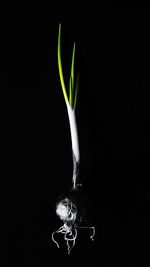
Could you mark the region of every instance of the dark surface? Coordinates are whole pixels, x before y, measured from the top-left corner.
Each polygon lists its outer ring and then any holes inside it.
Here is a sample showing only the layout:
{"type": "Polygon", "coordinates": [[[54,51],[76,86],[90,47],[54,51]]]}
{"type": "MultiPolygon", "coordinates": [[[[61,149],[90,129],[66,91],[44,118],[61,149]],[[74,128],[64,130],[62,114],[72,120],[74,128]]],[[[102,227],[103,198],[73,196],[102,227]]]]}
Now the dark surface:
{"type": "Polygon", "coordinates": [[[1,114],[1,143],[2,163],[1,174],[2,217],[1,237],[2,265],[13,264],[36,266],[65,265],[70,266],[74,263],[83,266],[87,260],[93,266],[105,266],[120,265],[131,266],[149,264],[149,239],[150,209],[149,156],[150,152],[149,103],[149,69],[148,22],[149,10],[148,6],[134,7],[122,4],[89,10],[80,9],[53,8],[46,6],[40,7],[38,11],[34,10],[31,14],[14,13],[1,16],[0,21],[1,48],[0,53],[0,76],[2,109],[1,114]],[[81,154],[81,175],[83,184],[87,193],[94,202],[96,234],[94,243],[90,243],[88,232],[80,230],[76,244],[69,257],[64,242],[59,250],[51,240],[51,233],[62,225],[55,213],[55,202],[60,195],[71,188],[72,164],[72,158],[69,127],[67,113],[58,75],[57,58],[57,38],[59,21],[62,23],[62,44],[66,83],[68,80],[73,41],[77,42],[77,60],[81,78],[79,95],[77,107],[77,120],[79,131],[81,154]]]}

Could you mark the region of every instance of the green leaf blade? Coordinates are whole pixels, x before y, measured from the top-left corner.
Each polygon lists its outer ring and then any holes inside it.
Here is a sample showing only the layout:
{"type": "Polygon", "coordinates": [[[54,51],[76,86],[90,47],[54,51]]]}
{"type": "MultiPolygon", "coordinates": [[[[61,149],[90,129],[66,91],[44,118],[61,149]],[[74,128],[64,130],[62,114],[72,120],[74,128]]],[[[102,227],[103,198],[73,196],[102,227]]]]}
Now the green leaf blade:
{"type": "Polygon", "coordinates": [[[61,49],[61,24],[59,24],[58,40],[58,46],[57,50],[58,60],[58,65],[60,80],[62,88],[63,93],[65,100],[66,103],[70,103],[69,102],[66,89],[64,79],[62,64],[61,49]]]}
{"type": "Polygon", "coordinates": [[[75,59],[75,54],[76,44],[74,43],[72,55],[72,58],[71,71],[72,85],[72,90],[74,87],[74,73],[75,59]]]}
{"type": "Polygon", "coordinates": [[[70,77],[69,90],[69,102],[72,107],[73,104],[72,91],[72,77],[70,77]]]}
{"type": "Polygon", "coordinates": [[[79,72],[77,73],[76,84],[75,94],[74,101],[74,109],[75,111],[77,100],[79,87],[79,72]]]}

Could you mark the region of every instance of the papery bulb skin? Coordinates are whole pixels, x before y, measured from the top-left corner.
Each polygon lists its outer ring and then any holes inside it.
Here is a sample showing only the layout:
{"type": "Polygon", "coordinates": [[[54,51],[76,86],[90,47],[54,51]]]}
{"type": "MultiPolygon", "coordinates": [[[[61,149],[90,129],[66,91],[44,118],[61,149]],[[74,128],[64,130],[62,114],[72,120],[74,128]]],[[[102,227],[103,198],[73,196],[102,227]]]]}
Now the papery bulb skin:
{"type": "MultiPolygon", "coordinates": [[[[72,212],[74,215],[72,223],[73,223],[79,226],[83,224],[86,225],[91,224],[94,218],[94,213],[95,213],[94,209],[94,205],[91,200],[88,196],[83,190],[82,186],[78,186],[76,189],[72,189],[69,191],[63,194],[57,199],[56,206],[56,213],[58,216],[57,211],[58,207],[63,204],[65,208],[67,205],[69,208],[72,207],[72,212]]],[[[69,224],[69,219],[68,222],[69,224]]]]}

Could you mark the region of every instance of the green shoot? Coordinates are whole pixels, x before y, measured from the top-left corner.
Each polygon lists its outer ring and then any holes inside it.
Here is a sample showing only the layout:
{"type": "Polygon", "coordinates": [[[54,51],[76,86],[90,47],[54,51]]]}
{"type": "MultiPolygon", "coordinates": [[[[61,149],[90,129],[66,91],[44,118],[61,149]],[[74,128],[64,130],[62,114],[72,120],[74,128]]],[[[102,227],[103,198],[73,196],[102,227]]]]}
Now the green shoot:
{"type": "Polygon", "coordinates": [[[60,80],[62,89],[66,104],[69,104],[72,108],[74,110],[76,106],[77,99],[77,95],[79,84],[79,75],[77,75],[77,79],[75,84],[75,77],[74,79],[75,73],[75,53],[76,45],[74,42],[72,56],[71,68],[71,72],[69,82],[69,98],[68,100],[68,96],[64,80],[63,69],[62,65],[61,48],[61,24],[59,24],[58,41],[58,52],[57,50],[58,56],[58,65],[60,80]]]}

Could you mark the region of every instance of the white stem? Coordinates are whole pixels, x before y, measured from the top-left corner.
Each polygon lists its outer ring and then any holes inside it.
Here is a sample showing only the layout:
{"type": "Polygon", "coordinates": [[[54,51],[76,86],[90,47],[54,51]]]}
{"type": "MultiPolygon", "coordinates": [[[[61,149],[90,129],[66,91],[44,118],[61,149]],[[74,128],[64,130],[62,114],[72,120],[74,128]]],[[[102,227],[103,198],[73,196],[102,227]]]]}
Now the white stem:
{"type": "Polygon", "coordinates": [[[68,114],[70,127],[71,134],[72,150],[74,155],[77,162],[79,163],[80,159],[79,143],[78,136],[77,125],[76,121],[75,110],[73,109],[72,108],[68,103],[66,103],[67,107],[68,114]]]}

